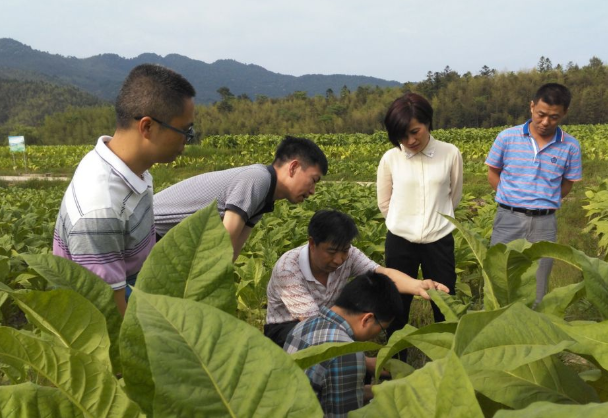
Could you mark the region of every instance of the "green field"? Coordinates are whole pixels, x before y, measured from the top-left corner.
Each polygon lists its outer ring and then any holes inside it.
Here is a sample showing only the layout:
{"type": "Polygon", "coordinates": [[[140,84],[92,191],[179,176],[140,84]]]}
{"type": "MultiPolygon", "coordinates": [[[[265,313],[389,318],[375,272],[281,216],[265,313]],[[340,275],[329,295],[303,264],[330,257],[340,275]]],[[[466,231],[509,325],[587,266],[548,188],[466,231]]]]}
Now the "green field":
{"type": "MultiPolygon", "coordinates": [[[[336,135],[307,135],[322,147],[329,159],[329,173],[319,185],[316,194],[301,205],[291,205],[284,201],[277,202],[274,213],[265,215],[254,231],[234,266],[237,317],[258,329],[262,327],[265,317],[265,289],[273,265],[282,253],[305,242],[307,222],[317,209],[334,208],[351,214],[360,230],[357,246],[376,261],[383,263],[386,228],[376,205],[375,172],[380,156],[391,147],[383,132],[371,135],[354,134],[336,135]]],[[[455,215],[463,230],[455,233],[458,279],[457,296],[450,306],[457,320],[468,311],[488,311],[506,306],[513,296],[502,299],[500,286],[490,292],[485,276],[489,270],[498,276],[519,273],[480,265],[479,257],[489,241],[495,209],[492,190],[487,182],[484,160],[495,136],[500,129],[434,130],[434,137],[456,144],[462,152],[465,165],[464,197],[455,215]]],[[[608,163],[608,146],[603,139],[608,135],[608,125],[578,125],[565,128],[582,142],[584,180],[576,185],[558,213],[558,244],[586,253],[565,255],[554,264],[549,289],[573,289],[604,274],[590,266],[605,258],[608,227],[608,163]]],[[[30,180],[26,182],[0,182],[0,282],[13,289],[49,290],[46,276],[25,263],[21,256],[25,254],[45,254],[50,252],[54,222],[67,181],[30,180]]],[[[200,145],[188,146],[184,154],[171,164],[152,167],[156,191],[198,173],[254,163],[271,163],[274,149],[282,137],[274,135],[242,136],[207,137],[200,145]]],[[[0,150],[0,175],[36,174],[69,177],[82,157],[92,146],[27,147],[27,168],[23,164],[20,154],[14,161],[6,146],[0,150]]],[[[590,294],[582,294],[580,289],[567,298],[568,302],[554,302],[563,308],[545,307],[552,312],[559,311],[565,320],[603,321],[607,313],[590,294]]],[[[0,292],[1,325],[31,331],[40,326],[22,314],[23,308],[4,292],[0,292]]],[[[581,371],[600,370],[605,377],[605,359],[598,363],[581,354],[580,350],[560,353],[561,360],[568,361],[581,371]]],[[[416,299],[410,322],[416,328],[427,329],[432,316],[428,302],[416,299]]],[[[438,352],[418,346],[410,362],[419,369],[438,352]]],[[[0,360],[0,384],[19,382],[0,360]]],[[[608,389],[597,390],[603,403],[608,389]]],[[[483,405],[484,414],[497,405],[483,405]]],[[[492,262],[494,266],[500,265],[497,257],[492,262]]],[[[539,247],[539,251],[559,251],[539,247]]],[[[521,409],[520,403],[511,408],[521,409]]]]}

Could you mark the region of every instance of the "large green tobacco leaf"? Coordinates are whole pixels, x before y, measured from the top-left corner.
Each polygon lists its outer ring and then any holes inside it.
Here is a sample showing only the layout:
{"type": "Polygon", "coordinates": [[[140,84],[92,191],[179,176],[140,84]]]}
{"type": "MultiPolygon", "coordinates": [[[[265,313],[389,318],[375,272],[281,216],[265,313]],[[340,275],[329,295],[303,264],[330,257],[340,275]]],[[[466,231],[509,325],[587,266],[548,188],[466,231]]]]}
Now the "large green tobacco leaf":
{"type": "Polygon", "coordinates": [[[144,293],[135,289],[131,297],[136,299],[136,314],[143,332],[151,372],[154,380],[155,390],[151,408],[157,417],[179,416],[280,417],[293,416],[312,417],[321,415],[320,406],[306,376],[287,354],[253,327],[220,310],[200,302],[144,293]]]}
{"type": "Polygon", "coordinates": [[[555,320],[554,323],[571,337],[576,343],[567,350],[582,355],[588,355],[593,356],[599,365],[606,370],[608,370],[608,321],[604,321],[599,323],[584,323],[560,321],[555,320]]]}
{"type": "Polygon", "coordinates": [[[545,295],[538,307],[535,309],[539,312],[556,316],[560,318],[564,317],[566,309],[575,302],[585,296],[585,282],[581,282],[557,288],[545,295]]]}
{"type": "Polygon", "coordinates": [[[590,257],[580,251],[568,246],[549,242],[540,242],[534,244],[523,252],[532,259],[537,259],[543,257],[550,257],[564,261],[582,270],[584,279],[586,293],[586,297],[600,312],[604,318],[608,318],[608,263],[597,258],[590,257]]]}
{"type": "Polygon", "coordinates": [[[598,404],[594,403],[585,405],[564,405],[547,402],[537,402],[524,409],[510,411],[508,410],[500,410],[493,418],[528,418],[532,417],[537,418],[572,418],[576,417],[595,418],[604,418],[608,416],[608,403],[598,404]]]}
{"type": "Polygon", "coordinates": [[[106,416],[127,417],[138,417],[142,414],[136,404],[129,400],[120,387],[117,380],[107,366],[97,361],[93,356],[64,347],[55,345],[11,328],[0,327],[0,361],[10,363],[21,363],[29,366],[59,390],[84,416],[94,418],[106,416]]]}
{"type": "Polygon", "coordinates": [[[326,343],[309,347],[305,349],[290,354],[291,357],[301,369],[306,369],[314,365],[327,360],[347,354],[365,351],[372,351],[379,350],[382,346],[373,342],[343,342],[339,343],[326,343]]]}
{"type": "Polygon", "coordinates": [[[473,254],[477,260],[478,264],[482,267],[481,271],[484,282],[484,306],[487,311],[498,309],[501,307],[496,297],[492,281],[485,270],[485,262],[488,250],[486,241],[482,239],[479,235],[471,231],[460,223],[460,222],[451,217],[446,215],[442,215],[455,225],[472,250],[473,254]]]}
{"type": "Polygon", "coordinates": [[[27,316],[30,322],[34,324],[42,331],[56,338],[58,344],[92,355],[102,364],[111,369],[109,350],[110,344],[105,319],[93,304],[77,293],[69,289],[57,289],[48,291],[11,292],[12,297],[27,316]]]}
{"type": "Polygon", "coordinates": [[[134,400],[142,409],[147,416],[152,417],[153,413],[152,408],[155,390],[154,381],[150,367],[144,334],[137,316],[137,305],[138,301],[136,297],[131,297],[127,308],[120,332],[120,336],[119,340],[122,359],[123,375],[123,379],[125,383],[125,389],[130,399],[134,400]]]}
{"type": "Polygon", "coordinates": [[[188,217],[170,230],[153,248],[152,252],[145,262],[138,276],[136,287],[148,293],[158,294],[201,301],[232,314],[236,313],[236,304],[234,278],[232,262],[233,251],[229,236],[220,219],[215,202],[205,208],[188,217]]]}
{"type": "Polygon", "coordinates": [[[7,417],[16,418],[25,417],[63,417],[78,418],[86,416],[59,390],[52,387],[39,386],[29,382],[23,384],[7,386],[0,386],[0,417],[7,417]]]}
{"type": "Polygon", "coordinates": [[[444,316],[447,322],[457,322],[466,312],[470,304],[464,304],[457,299],[452,295],[432,289],[429,289],[428,293],[432,300],[440,310],[444,316]]]}
{"type": "Polygon", "coordinates": [[[532,263],[530,259],[517,251],[517,247],[524,243],[522,239],[508,245],[498,244],[488,249],[483,265],[483,269],[491,279],[491,286],[499,306],[503,307],[515,302],[521,302],[527,304],[533,303],[535,296],[536,282],[535,271],[528,271],[532,263]]]}
{"type": "Polygon", "coordinates": [[[122,318],[116,306],[113,291],[109,285],[96,275],[85,268],[67,259],[49,254],[23,254],[21,256],[29,266],[48,281],[55,287],[72,289],[87,299],[104,315],[111,344],[110,349],[110,356],[115,374],[121,370],[118,343],[118,339],[122,318]]]}
{"type": "Polygon", "coordinates": [[[373,387],[374,399],[370,404],[358,410],[349,413],[349,418],[378,417],[437,417],[470,418],[483,417],[482,411],[476,399],[473,387],[462,365],[452,351],[443,359],[428,363],[421,369],[416,371],[408,377],[382,383],[373,387]]]}
{"type": "Polygon", "coordinates": [[[376,372],[376,379],[380,374],[385,362],[400,351],[410,346],[416,347],[433,360],[437,360],[446,356],[451,349],[457,325],[456,323],[447,323],[443,322],[429,325],[419,329],[407,325],[401,330],[393,334],[386,346],[380,350],[377,357],[376,372]]]}
{"type": "Polygon", "coordinates": [[[469,313],[462,318],[458,326],[454,340],[454,350],[469,373],[482,370],[512,370],[526,364],[560,352],[574,344],[573,339],[556,326],[545,316],[535,312],[519,302],[509,307],[494,311],[469,313]]]}
{"type": "Polygon", "coordinates": [[[554,356],[522,366],[510,371],[486,370],[468,374],[476,390],[494,401],[515,409],[524,408],[533,402],[546,401],[558,403],[571,403],[583,404],[600,401],[595,391],[574,372],[554,356]]]}

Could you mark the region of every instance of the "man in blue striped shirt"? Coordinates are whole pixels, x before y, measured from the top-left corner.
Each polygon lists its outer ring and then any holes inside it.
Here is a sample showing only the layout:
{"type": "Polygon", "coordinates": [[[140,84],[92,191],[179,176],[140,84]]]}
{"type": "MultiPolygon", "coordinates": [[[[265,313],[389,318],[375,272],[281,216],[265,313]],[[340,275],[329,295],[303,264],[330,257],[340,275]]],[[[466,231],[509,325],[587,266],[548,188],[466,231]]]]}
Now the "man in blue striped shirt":
{"type": "MultiPolygon", "coordinates": [[[[321,307],[318,314],[297,324],[288,336],[284,348],[289,354],[308,347],[328,342],[341,342],[364,341],[372,339],[385,329],[395,317],[402,314],[402,304],[399,292],[391,279],[384,275],[371,272],[358,276],[346,285],[332,308],[321,307]]],[[[321,404],[325,417],[346,417],[349,411],[362,407],[364,402],[364,379],[366,371],[366,360],[363,352],[353,353],[316,364],[305,371],[321,404]]]]}
{"type": "MultiPolygon", "coordinates": [[[[523,238],[530,242],[547,241],[555,242],[557,231],[555,212],[561,205],[561,201],[571,190],[573,183],[582,179],[581,149],[578,141],[558,126],[567,113],[571,98],[570,92],[565,86],[555,83],[549,83],[540,87],[530,104],[531,118],[526,123],[502,131],[497,137],[485,162],[488,167],[488,181],[496,191],[496,200],[499,206],[494,222],[491,244],[504,243],[523,238]]],[[[554,259],[545,258],[540,260],[536,276],[537,282],[535,306],[541,301],[547,290],[548,280],[554,259]]]]}

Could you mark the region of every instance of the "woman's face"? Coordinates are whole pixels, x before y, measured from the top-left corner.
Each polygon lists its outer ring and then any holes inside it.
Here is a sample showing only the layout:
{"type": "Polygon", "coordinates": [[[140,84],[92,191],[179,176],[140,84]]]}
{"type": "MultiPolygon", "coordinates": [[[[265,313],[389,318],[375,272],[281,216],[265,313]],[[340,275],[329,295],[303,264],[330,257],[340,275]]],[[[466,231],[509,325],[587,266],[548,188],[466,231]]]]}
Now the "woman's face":
{"type": "Polygon", "coordinates": [[[430,133],[427,125],[420,123],[417,119],[413,118],[409,122],[408,128],[404,137],[399,142],[410,152],[415,154],[425,149],[430,139],[430,133]]]}

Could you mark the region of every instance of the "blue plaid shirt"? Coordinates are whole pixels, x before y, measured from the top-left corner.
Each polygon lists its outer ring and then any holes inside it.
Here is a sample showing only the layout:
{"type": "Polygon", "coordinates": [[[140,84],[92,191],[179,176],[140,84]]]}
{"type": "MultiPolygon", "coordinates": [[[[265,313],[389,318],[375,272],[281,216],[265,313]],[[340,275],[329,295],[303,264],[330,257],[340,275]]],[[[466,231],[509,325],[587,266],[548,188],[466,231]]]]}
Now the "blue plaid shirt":
{"type": "MultiPolygon", "coordinates": [[[[315,365],[305,370],[326,417],[346,417],[348,412],[363,406],[363,394],[365,371],[365,357],[363,352],[338,357],[315,365]]],[[[289,354],[311,346],[329,342],[353,342],[353,332],[347,321],[339,315],[325,307],[320,307],[319,314],[299,323],[288,335],[284,348],[289,354]]]]}

